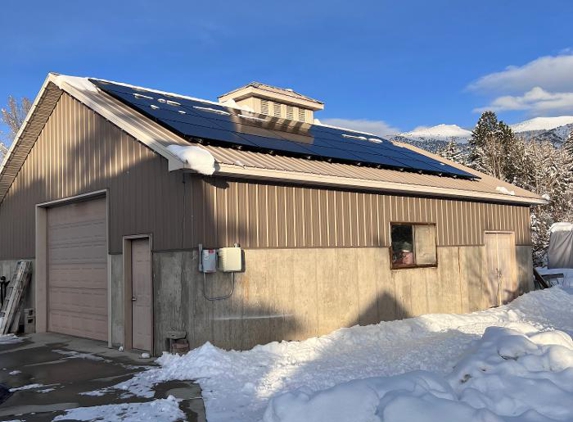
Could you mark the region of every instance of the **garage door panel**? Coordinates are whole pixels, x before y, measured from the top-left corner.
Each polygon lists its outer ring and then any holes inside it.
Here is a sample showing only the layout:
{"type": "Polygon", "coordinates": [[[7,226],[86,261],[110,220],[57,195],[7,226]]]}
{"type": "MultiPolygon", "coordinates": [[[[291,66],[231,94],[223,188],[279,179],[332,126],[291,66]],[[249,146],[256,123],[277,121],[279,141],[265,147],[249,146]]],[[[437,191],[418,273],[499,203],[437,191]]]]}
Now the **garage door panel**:
{"type": "Polygon", "coordinates": [[[57,333],[59,332],[80,337],[85,337],[103,341],[107,340],[107,317],[93,316],[88,319],[76,319],[76,313],[64,311],[58,311],[49,314],[54,325],[58,327],[57,333]]]}
{"type": "Polygon", "coordinates": [[[48,209],[48,328],[51,331],[102,340],[107,340],[108,321],[107,284],[107,251],[105,199],[97,199],[48,209]]]}
{"type": "Polygon", "coordinates": [[[101,235],[101,230],[105,229],[105,220],[103,219],[92,222],[79,222],[75,223],[63,222],[63,223],[48,225],[49,229],[58,231],[56,237],[49,239],[49,243],[55,244],[63,242],[77,242],[81,243],[85,238],[102,237],[104,241],[106,237],[101,235]]]}
{"type": "Polygon", "coordinates": [[[81,264],[75,264],[70,266],[55,268],[51,269],[50,274],[51,282],[49,287],[70,287],[93,288],[107,288],[107,267],[104,268],[89,266],[82,268],[81,264]]]}
{"type": "Polygon", "coordinates": [[[102,289],[87,289],[53,288],[51,291],[53,292],[48,301],[50,307],[50,311],[54,310],[59,311],[63,310],[76,313],[107,316],[107,295],[103,294],[102,289]]]}
{"type": "Polygon", "coordinates": [[[75,245],[75,247],[69,248],[57,247],[49,250],[49,258],[52,264],[62,264],[67,265],[75,263],[96,263],[102,265],[107,262],[100,257],[106,252],[105,242],[103,245],[99,244],[87,244],[75,245]]]}

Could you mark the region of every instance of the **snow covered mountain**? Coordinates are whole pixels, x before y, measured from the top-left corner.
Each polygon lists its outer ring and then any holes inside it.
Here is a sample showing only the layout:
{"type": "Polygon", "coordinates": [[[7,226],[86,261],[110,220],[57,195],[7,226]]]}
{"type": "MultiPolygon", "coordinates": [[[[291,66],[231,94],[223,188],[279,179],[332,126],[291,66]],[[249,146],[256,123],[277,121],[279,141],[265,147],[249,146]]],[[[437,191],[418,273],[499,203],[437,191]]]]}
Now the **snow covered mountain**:
{"type": "Polygon", "coordinates": [[[546,131],[551,130],[568,125],[573,124],[573,116],[562,116],[558,117],[539,117],[524,121],[516,124],[510,125],[513,131],[517,133],[525,132],[538,131],[546,131]]]}
{"type": "Polygon", "coordinates": [[[419,141],[438,140],[449,141],[453,139],[459,142],[466,142],[472,134],[470,130],[464,129],[456,125],[451,125],[441,124],[433,127],[418,127],[412,131],[399,134],[398,136],[419,141]]]}
{"type": "MultiPolygon", "coordinates": [[[[461,144],[466,144],[472,134],[471,130],[464,129],[456,125],[451,125],[442,124],[432,127],[419,127],[409,132],[400,133],[393,138],[393,140],[410,144],[434,152],[445,147],[447,143],[453,140],[461,144]]],[[[516,134],[529,140],[548,141],[558,145],[562,144],[573,130],[573,116],[561,116],[557,117],[538,117],[511,125],[510,126],[516,134]]]]}
{"type": "Polygon", "coordinates": [[[515,133],[528,139],[533,140],[548,141],[558,145],[562,144],[573,130],[573,116],[560,116],[558,117],[540,117],[532,119],[512,125],[511,127],[515,133]]]}
{"type": "Polygon", "coordinates": [[[432,127],[419,127],[409,132],[400,133],[392,138],[392,140],[409,144],[432,152],[436,152],[444,148],[451,140],[460,144],[466,144],[472,133],[470,130],[464,129],[456,125],[451,125],[442,124],[432,127]]]}

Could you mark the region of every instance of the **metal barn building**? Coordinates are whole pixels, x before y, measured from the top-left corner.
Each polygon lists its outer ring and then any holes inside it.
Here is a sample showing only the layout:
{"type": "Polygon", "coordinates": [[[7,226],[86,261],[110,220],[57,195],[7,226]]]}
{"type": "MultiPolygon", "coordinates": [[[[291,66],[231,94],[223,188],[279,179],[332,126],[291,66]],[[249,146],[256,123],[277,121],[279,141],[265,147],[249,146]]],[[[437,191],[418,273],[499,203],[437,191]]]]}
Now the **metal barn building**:
{"type": "Polygon", "coordinates": [[[35,268],[29,304],[36,309],[36,329],[102,340],[112,345],[161,353],[172,330],[184,332],[192,348],[208,341],[220,347],[242,349],[275,340],[307,338],[357,324],[363,325],[429,313],[454,313],[474,311],[504,303],[533,287],[529,205],[545,203],[541,197],[407,145],[395,144],[368,134],[326,126],[314,121],[314,112],[324,108],[322,103],[292,91],[254,83],[223,95],[217,103],[100,80],[49,74],[3,164],[0,175],[0,272],[8,277],[18,259],[33,259],[35,268]],[[205,175],[195,171],[197,163],[177,151],[190,151],[213,160],[213,169],[205,175]]]}

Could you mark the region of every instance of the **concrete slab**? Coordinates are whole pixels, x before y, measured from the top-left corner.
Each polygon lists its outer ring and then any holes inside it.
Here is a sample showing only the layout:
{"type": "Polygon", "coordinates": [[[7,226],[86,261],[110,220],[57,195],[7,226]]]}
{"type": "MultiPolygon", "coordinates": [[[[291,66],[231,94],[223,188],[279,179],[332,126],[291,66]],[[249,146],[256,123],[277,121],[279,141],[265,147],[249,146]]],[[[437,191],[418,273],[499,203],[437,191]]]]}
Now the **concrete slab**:
{"type": "MultiPolygon", "coordinates": [[[[136,373],[143,371],[155,365],[152,359],[142,359],[138,353],[124,352],[108,348],[106,343],[51,333],[39,333],[23,337],[20,343],[0,344],[0,385],[5,388],[0,388],[0,420],[16,419],[29,422],[50,421],[57,416],[63,414],[65,409],[113,404],[141,402],[154,400],[130,396],[120,391],[112,390],[101,395],[85,395],[84,393],[112,386],[129,379],[136,373]]],[[[189,421],[205,421],[204,407],[199,386],[191,382],[172,381],[155,386],[155,399],[165,398],[171,395],[182,400],[179,405],[189,421]]]]}

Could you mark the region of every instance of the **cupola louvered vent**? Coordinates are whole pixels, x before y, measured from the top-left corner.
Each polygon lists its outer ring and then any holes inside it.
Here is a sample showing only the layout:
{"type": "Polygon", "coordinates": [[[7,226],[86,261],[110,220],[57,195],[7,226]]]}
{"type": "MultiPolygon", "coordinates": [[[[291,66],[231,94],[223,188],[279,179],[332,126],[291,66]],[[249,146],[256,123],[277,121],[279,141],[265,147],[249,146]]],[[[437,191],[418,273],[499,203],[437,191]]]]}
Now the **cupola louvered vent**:
{"type": "Polygon", "coordinates": [[[267,115],[269,114],[269,101],[264,99],[262,100],[261,101],[261,113],[267,115]]]}
{"type": "Polygon", "coordinates": [[[244,86],[227,93],[218,98],[221,103],[227,103],[271,117],[295,121],[310,123],[314,121],[314,111],[323,110],[324,106],[322,102],[303,95],[290,88],[286,89],[256,82],[253,82],[244,86]]]}
{"type": "Polygon", "coordinates": [[[275,103],[273,105],[273,115],[276,117],[282,117],[281,114],[281,104],[275,103]]]}

